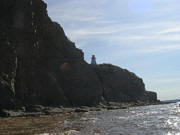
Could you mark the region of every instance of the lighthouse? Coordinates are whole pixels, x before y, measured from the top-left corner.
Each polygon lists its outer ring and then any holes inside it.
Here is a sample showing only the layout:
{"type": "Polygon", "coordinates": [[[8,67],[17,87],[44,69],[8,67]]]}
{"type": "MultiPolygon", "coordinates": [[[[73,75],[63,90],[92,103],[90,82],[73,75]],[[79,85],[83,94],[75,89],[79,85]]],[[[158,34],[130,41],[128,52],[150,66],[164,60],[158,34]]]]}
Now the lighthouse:
{"type": "Polygon", "coordinates": [[[97,63],[96,64],[96,59],[95,55],[92,55],[91,62],[92,65],[96,65],[97,63]]]}

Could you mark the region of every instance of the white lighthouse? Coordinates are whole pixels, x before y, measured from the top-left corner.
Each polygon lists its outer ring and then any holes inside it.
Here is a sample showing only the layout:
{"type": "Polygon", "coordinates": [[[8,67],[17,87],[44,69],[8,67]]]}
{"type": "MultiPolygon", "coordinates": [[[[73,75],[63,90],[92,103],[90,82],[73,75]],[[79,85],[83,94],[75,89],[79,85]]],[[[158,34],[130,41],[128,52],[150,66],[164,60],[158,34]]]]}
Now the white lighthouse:
{"type": "Polygon", "coordinates": [[[96,64],[96,59],[95,55],[92,55],[91,62],[92,65],[96,65],[97,63],[96,64]]]}

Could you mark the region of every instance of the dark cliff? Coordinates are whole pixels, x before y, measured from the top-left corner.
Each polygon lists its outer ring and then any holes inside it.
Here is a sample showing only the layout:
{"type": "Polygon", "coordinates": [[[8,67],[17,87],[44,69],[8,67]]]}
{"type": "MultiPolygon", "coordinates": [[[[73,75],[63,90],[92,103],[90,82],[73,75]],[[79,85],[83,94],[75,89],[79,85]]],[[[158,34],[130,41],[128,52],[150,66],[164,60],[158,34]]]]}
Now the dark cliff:
{"type": "Polygon", "coordinates": [[[113,102],[138,102],[136,101],[147,102],[152,103],[157,101],[157,97],[156,93],[148,91],[146,91],[145,86],[145,85],[142,79],[137,76],[133,73],[128,71],[128,70],[109,64],[102,64],[100,65],[92,65],[92,67],[98,76],[99,80],[101,81],[103,92],[103,96],[106,101],[113,102]]]}
{"type": "Polygon", "coordinates": [[[84,61],[84,55],[82,51],[76,48],[74,43],[67,38],[62,28],[59,24],[52,22],[47,13],[47,5],[41,0],[1,0],[0,9],[0,108],[13,108],[19,105],[35,104],[50,105],[68,105],[72,106],[89,105],[97,105],[104,99],[108,101],[114,100],[119,102],[124,101],[136,100],[142,98],[144,101],[152,97],[145,90],[143,82],[133,74],[128,73],[120,69],[116,68],[117,72],[111,72],[111,69],[100,66],[96,70],[84,61]],[[111,76],[117,81],[115,82],[107,79],[111,76]],[[143,96],[145,92],[147,96],[143,96]]]}

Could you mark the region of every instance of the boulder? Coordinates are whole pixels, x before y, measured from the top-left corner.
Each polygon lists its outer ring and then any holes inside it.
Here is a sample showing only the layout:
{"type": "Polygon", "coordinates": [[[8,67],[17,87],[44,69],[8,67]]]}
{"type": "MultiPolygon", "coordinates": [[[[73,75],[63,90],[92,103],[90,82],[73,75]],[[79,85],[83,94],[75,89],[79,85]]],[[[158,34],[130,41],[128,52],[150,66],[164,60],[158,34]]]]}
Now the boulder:
{"type": "Polygon", "coordinates": [[[11,115],[6,111],[8,110],[2,110],[4,109],[0,110],[0,117],[7,117],[11,115]]]}

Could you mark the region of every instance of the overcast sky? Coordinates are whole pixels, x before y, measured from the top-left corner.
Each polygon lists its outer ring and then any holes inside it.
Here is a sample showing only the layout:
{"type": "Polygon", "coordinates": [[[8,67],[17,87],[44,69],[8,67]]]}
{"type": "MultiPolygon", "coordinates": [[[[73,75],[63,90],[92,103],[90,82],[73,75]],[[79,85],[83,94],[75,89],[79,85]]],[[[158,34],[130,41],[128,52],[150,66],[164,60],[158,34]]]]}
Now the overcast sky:
{"type": "Polygon", "coordinates": [[[127,69],[135,73],[143,79],[146,85],[146,90],[156,91],[158,94],[158,98],[162,100],[167,99],[173,99],[180,98],[180,64],[179,60],[180,56],[180,0],[45,0],[48,4],[48,12],[51,19],[61,24],[64,29],[66,34],[72,41],[76,43],[76,46],[84,51],[86,61],[90,62],[91,55],[95,54],[97,58],[97,63],[111,63],[127,69]]]}

